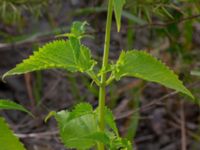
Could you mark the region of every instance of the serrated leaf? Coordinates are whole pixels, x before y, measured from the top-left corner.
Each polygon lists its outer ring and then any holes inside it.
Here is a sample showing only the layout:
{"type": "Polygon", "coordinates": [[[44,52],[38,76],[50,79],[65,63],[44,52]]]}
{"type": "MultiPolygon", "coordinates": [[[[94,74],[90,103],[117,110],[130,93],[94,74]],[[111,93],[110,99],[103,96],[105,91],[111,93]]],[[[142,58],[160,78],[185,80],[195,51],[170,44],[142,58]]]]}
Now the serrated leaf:
{"type": "Polygon", "coordinates": [[[98,142],[103,142],[104,144],[108,144],[109,140],[108,136],[105,133],[99,132],[98,125],[97,117],[95,113],[94,113],[91,105],[87,103],[81,103],[76,106],[72,111],[73,112],[65,111],[61,111],[56,114],[55,115],[56,119],[58,123],[61,139],[64,144],[67,148],[86,149],[88,149],[94,146],[98,142]]]}
{"type": "Polygon", "coordinates": [[[93,113],[93,109],[91,105],[88,103],[79,103],[81,104],[77,104],[74,109],[73,109],[71,113],[73,116],[74,117],[80,116],[85,114],[92,113],[93,113]]]}
{"type": "MultiPolygon", "coordinates": [[[[60,118],[56,120],[61,120],[58,122],[60,130],[60,134],[62,141],[65,145],[67,148],[71,148],[84,149],[90,148],[95,145],[95,141],[88,137],[97,132],[97,123],[95,119],[93,114],[89,114],[85,115],[71,119],[70,118],[69,122],[67,117],[66,120],[60,119],[60,118]]],[[[60,115],[59,112],[57,118],[61,116],[60,115]]],[[[64,115],[63,113],[62,115],[64,115]]],[[[68,115],[67,113],[66,115],[68,115]]]]}
{"type": "Polygon", "coordinates": [[[194,98],[190,91],[188,90],[178,78],[178,76],[171,71],[168,67],[149,54],[143,51],[139,51],[133,50],[134,51],[122,52],[121,54],[118,61],[117,61],[116,65],[113,66],[113,74],[118,81],[121,77],[126,76],[130,76],[140,78],[149,81],[155,82],[163,85],[169,88],[176,90],[185,94],[189,96],[193,99],[194,98]]]}
{"type": "Polygon", "coordinates": [[[9,100],[1,100],[0,98],[0,109],[15,110],[17,110],[25,112],[32,116],[33,116],[33,114],[22,106],[23,105],[20,105],[9,100]]]}
{"type": "Polygon", "coordinates": [[[117,27],[118,33],[120,31],[121,23],[121,16],[124,3],[125,5],[125,0],[114,0],[114,9],[115,17],[117,25],[117,27]]]}
{"type": "Polygon", "coordinates": [[[19,140],[13,133],[10,129],[6,122],[5,122],[4,118],[0,117],[0,149],[3,150],[25,150],[25,149],[23,145],[19,140]]]}
{"type": "Polygon", "coordinates": [[[91,60],[91,54],[89,49],[83,45],[80,45],[80,50],[79,59],[76,59],[75,52],[73,51],[75,51],[71,46],[70,41],[60,40],[56,40],[52,42],[45,45],[27,59],[25,59],[22,63],[18,64],[15,68],[9,71],[3,75],[3,79],[8,76],[23,74],[29,72],[40,70],[56,68],[65,69],[72,72],[76,72],[79,71],[84,72],[89,70],[94,66],[95,62],[92,58],[91,60]]]}

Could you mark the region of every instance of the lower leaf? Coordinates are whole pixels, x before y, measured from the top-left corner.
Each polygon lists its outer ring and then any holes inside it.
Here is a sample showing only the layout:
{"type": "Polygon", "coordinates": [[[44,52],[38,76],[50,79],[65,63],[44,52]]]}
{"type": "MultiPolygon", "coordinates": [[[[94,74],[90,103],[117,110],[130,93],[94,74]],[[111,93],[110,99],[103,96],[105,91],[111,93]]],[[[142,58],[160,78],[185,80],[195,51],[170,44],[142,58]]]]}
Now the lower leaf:
{"type": "Polygon", "coordinates": [[[97,143],[97,142],[101,142],[105,144],[105,145],[109,144],[109,138],[106,134],[99,131],[98,125],[97,116],[94,112],[91,105],[87,103],[82,103],[75,106],[75,107],[71,112],[67,111],[61,111],[57,113],[51,113],[51,115],[54,115],[58,123],[59,130],[61,139],[64,144],[67,148],[72,148],[84,150],[87,149],[94,147],[97,143]]]}
{"type": "Polygon", "coordinates": [[[82,103],[77,105],[76,105],[74,109],[72,111],[64,110],[66,111],[61,111],[57,113],[56,112],[52,112],[46,117],[48,118],[53,115],[56,119],[58,123],[59,130],[61,139],[64,144],[67,148],[76,148],[74,149],[84,150],[92,148],[98,144],[99,142],[104,144],[107,149],[111,150],[122,149],[127,150],[131,150],[131,146],[129,141],[125,139],[120,138],[118,132],[118,130],[115,123],[113,114],[112,113],[107,107],[105,110],[105,119],[106,127],[105,132],[100,132],[98,122],[98,114],[97,116],[98,109],[94,111],[91,105],[87,103],[82,103]]]}

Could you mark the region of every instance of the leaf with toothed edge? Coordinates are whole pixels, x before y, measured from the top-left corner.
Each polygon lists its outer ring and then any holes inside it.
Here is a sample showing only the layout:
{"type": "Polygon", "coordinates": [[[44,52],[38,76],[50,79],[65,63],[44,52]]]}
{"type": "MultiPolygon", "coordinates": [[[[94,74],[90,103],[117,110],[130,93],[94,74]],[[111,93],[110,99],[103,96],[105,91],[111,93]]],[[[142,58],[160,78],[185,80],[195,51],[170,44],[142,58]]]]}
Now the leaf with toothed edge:
{"type": "Polygon", "coordinates": [[[119,80],[121,77],[126,76],[135,77],[143,79],[147,81],[155,82],[163,85],[167,87],[187,95],[194,99],[193,95],[191,93],[183,84],[178,78],[178,76],[165,65],[160,61],[155,58],[146,52],[142,51],[133,50],[131,51],[122,51],[118,60],[117,63],[112,66],[113,68],[112,74],[114,75],[115,79],[119,80]]]}
{"type": "Polygon", "coordinates": [[[74,117],[80,116],[84,114],[88,114],[93,113],[93,109],[91,105],[92,104],[86,103],[79,103],[81,104],[77,104],[71,112],[71,115],[74,117]]]}
{"type": "Polygon", "coordinates": [[[0,117],[0,149],[3,150],[25,150],[24,146],[19,140],[13,133],[12,130],[11,131],[8,125],[5,121],[4,118],[0,117]]]}
{"type": "Polygon", "coordinates": [[[120,138],[118,132],[114,119],[114,117],[110,109],[106,108],[105,109],[105,120],[106,128],[105,132],[103,132],[99,131],[98,122],[98,108],[94,111],[92,107],[89,103],[81,103],[76,105],[72,111],[64,110],[66,111],[61,111],[57,113],[56,112],[52,112],[47,116],[45,120],[52,116],[56,118],[58,124],[60,135],[62,141],[66,147],[67,148],[88,149],[93,147],[98,143],[96,142],[100,142],[104,144],[106,148],[114,150],[116,149],[125,148],[128,150],[130,150],[131,145],[128,144],[130,143],[128,140],[120,138]]]}
{"type": "Polygon", "coordinates": [[[120,138],[118,134],[117,128],[115,124],[114,118],[111,111],[107,108],[105,108],[105,122],[109,127],[109,129],[104,132],[100,132],[99,130],[98,123],[98,117],[97,112],[98,110],[97,108],[95,112],[92,107],[89,103],[81,103],[77,105],[72,110],[72,111],[65,110],[55,113],[57,112],[51,112],[48,116],[48,118],[53,115],[55,117],[58,124],[60,135],[62,141],[66,147],[66,148],[87,149],[92,148],[99,142],[103,143],[108,149],[112,149],[113,150],[122,148],[126,148],[127,150],[131,150],[130,148],[129,141],[125,139],[120,138]],[[110,132],[110,128],[114,130],[110,132]]]}
{"type": "Polygon", "coordinates": [[[71,29],[70,31],[72,32],[65,34],[59,36],[65,36],[63,37],[68,36],[70,40],[56,40],[52,42],[48,43],[42,47],[31,56],[27,59],[26,58],[23,62],[19,64],[14,68],[3,75],[3,79],[8,76],[16,75],[34,71],[39,70],[51,69],[53,68],[64,69],[73,72],[78,72],[76,71],[85,72],[90,71],[96,63],[92,58],[90,50],[86,46],[82,45],[80,41],[83,36],[84,36],[85,30],[85,25],[87,25],[87,22],[83,22],[75,21],[72,25],[71,29]]]}
{"type": "Polygon", "coordinates": [[[101,142],[108,146],[109,142],[109,137],[104,133],[99,131],[98,125],[97,116],[94,112],[92,106],[88,103],[81,103],[77,105],[76,105],[72,111],[61,111],[57,113],[53,112],[49,114],[47,118],[48,118],[53,115],[56,118],[58,125],[61,139],[64,144],[66,148],[70,148],[83,149],[83,150],[88,149],[93,147],[98,143],[96,142],[101,142]]]}
{"type": "Polygon", "coordinates": [[[73,49],[69,41],[61,40],[56,40],[52,42],[45,45],[41,48],[31,56],[27,59],[25,59],[22,63],[18,64],[15,68],[9,71],[3,75],[3,79],[8,76],[23,74],[29,72],[40,70],[56,68],[61,69],[65,69],[69,71],[74,72],[80,71],[81,72],[85,72],[89,70],[94,66],[96,62],[91,58],[91,54],[89,49],[85,46],[84,45],[80,45],[80,52],[79,57],[76,62],[76,57],[73,49]]]}

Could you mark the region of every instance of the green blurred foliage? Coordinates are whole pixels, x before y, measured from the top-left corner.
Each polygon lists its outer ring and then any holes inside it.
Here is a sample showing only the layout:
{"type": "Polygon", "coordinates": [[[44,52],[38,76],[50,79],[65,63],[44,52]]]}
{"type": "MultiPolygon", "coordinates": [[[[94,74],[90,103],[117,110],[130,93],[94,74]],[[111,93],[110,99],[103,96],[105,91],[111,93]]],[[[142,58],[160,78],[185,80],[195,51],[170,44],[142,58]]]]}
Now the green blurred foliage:
{"type": "Polygon", "coordinates": [[[1,0],[0,3],[0,20],[7,24],[19,23],[25,14],[24,13],[24,12],[28,12],[28,13],[37,17],[41,16],[42,12],[42,9],[48,5],[49,0],[1,0]]]}
{"type": "Polygon", "coordinates": [[[200,1],[196,0],[189,0],[191,1],[185,0],[146,0],[142,1],[138,0],[131,1],[133,0],[127,0],[127,4],[126,8],[131,10],[135,12],[133,13],[138,15],[137,16],[146,20],[151,23],[152,21],[153,16],[154,18],[155,19],[161,21],[174,20],[179,18],[182,16],[187,16],[192,14],[192,11],[197,14],[200,12],[200,1]]]}

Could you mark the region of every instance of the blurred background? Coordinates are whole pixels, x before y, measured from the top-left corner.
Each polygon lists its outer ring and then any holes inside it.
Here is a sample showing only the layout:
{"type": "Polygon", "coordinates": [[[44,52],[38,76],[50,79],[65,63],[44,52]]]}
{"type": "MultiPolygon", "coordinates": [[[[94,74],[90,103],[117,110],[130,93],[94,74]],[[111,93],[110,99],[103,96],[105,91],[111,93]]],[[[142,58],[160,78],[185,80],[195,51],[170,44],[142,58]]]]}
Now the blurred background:
{"type": "MultiPolygon", "coordinates": [[[[121,32],[118,33],[113,19],[111,38],[111,49],[110,58],[113,62],[117,59],[122,49],[128,50],[133,49],[145,50],[161,60],[177,73],[188,89],[190,89],[196,98],[195,102],[184,96],[157,84],[151,83],[147,83],[141,80],[132,78],[125,78],[119,82],[113,83],[107,90],[107,104],[114,112],[121,135],[131,140],[136,150],[200,150],[200,52],[200,0],[127,0],[122,15],[122,25],[121,32]]],[[[45,43],[56,39],[56,35],[68,32],[73,21],[86,21],[91,25],[87,27],[87,33],[92,36],[81,41],[92,49],[92,53],[95,58],[100,61],[103,53],[103,49],[107,4],[107,0],[15,0],[0,0],[0,75],[12,68],[35,51],[45,43]]],[[[98,88],[94,85],[90,83],[93,82],[84,75],[67,73],[62,70],[49,70],[45,71],[39,71],[9,78],[4,82],[0,81],[0,98],[9,99],[21,104],[28,108],[36,115],[35,120],[23,113],[14,111],[1,111],[0,114],[5,117],[11,127],[24,144],[28,150],[65,150],[64,146],[60,143],[55,120],[51,119],[45,124],[44,119],[49,111],[55,110],[68,109],[72,108],[74,104],[84,101],[90,102],[96,108],[98,97],[98,88]]]]}

